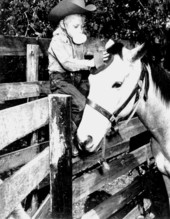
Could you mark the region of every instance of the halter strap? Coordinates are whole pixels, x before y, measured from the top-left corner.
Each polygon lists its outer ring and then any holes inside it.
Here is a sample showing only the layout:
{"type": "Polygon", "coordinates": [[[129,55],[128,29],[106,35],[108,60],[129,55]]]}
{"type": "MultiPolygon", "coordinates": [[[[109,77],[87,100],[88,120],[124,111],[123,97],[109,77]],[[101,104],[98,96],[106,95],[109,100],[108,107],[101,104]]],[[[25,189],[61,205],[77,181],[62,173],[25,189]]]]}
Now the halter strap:
{"type": "Polygon", "coordinates": [[[139,92],[141,91],[144,79],[145,79],[145,86],[144,99],[146,102],[147,96],[147,94],[149,87],[148,72],[146,68],[146,66],[143,62],[143,66],[141,74],[139,79],[136,85],[129,96],[128,97],[125,101],[118,109],[113,112],[113,114],[111,113],[107,110],[102,107],[93,101],[87,98],[86,103],[87,104],[91,107],[97,111],[109,120],[111,123],[116,122],[117,118],[117,117],[120,113],[127,105],[132,98],[133,98],[136,93],[137,95],[135,102],[137,102],[139,98],[139,92]]]}
{"type": "Polygon", "coordinates": [[[87,97],[86,104],[87,104],[91,107],[97,111],[109,120],[111,119],[112,115],[111,113],[96,103],[88,98],[87,97]]]}
{"type": "MultiPolygon", "coordinates": [[[[139,79],[136,85],[127,99],[128,100],[124,100],[126,101],[113,113],[114,117],[117,117],[122,110],[126,107],[129,102],[138,91],[140,92],[142,88],[143,82],[146,75],[146,66],[143,62],[143,66],[141,74],[139,79]]],[[[135,103],[137,101],[139,97],[137,96],[136,101],[135,99],[135,103]]]]}

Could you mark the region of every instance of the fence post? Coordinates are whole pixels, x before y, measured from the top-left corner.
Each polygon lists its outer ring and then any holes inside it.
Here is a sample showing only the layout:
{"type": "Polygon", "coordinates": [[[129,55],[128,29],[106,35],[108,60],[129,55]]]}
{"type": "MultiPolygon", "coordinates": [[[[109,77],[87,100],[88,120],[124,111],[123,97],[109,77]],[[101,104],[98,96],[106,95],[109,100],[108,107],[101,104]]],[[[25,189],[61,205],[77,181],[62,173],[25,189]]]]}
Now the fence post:
{"type": "Polygon", "coordinates": [[[72,219],[72,173],[71,140],[72,142],[71,135],[71,97],[67,95],[63,95],[49,94],[49,118],[50,140],[50,183],[51,205],[52,218],[72,219]]]}
{"type": "Polygon", "coordinates": [[[27,61],[26,70],[27,68],[26,73],[26,80],[29,82],[38,81],[38,75],[39,59],[39,45],[27,44],[27,61]]]}
{"type": "MultiPolygon", "coordinates": [[[[26,80],[27,82],[31,82],[38,81],[38,76],[39,58],[39,45],[29,44],[27,44],[26,69],[26,80]]],[[[31,216],[35,213],[38,208],[38,202],[37,200],[38,198],[36,193],[33,193],[32,198],[31,205],[30,210],[31,208],[31,216]]],[[[36,131],[32,133],[29,144],[32,145],[38,142],[38,131],[36,131]]],[[[27,102],[28,101],[32,101],[38,98],[28,98],[27,102]]]]}
{"type": "MultiPolygon", "coordinates": [[[[29,82],[38,81],[38,74],[39,58],[39,45],[27,44],[27,51],[26,68],[26,81],[29,82]]],[[[38,133],[36,132],[34,132],[32,136],[31,141],[30,143],[33,144],[37,142],[38,142],[38,133]]],[[[28,101],[33,100],[35,100],[35,98],[29,98],[28,101]]]]}

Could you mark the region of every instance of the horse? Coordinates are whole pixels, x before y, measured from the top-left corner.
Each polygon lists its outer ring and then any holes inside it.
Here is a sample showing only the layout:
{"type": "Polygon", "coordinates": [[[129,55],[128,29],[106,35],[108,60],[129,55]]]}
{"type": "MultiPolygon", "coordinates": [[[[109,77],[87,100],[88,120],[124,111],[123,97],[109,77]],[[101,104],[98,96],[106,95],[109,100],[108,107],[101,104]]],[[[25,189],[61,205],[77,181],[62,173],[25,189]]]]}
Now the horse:
{"type": "Polygon", "coordinates": [[[137,115],[144,125],[151,132],[151,146],[153,155],[155,159],[155,163],[163,176],[170,204],[170,74],[159,65],[157,65],[153,62],[149,62],[145,60],[147,49],[145,43],[136,45],[135,47],[130,49],[121,43],[117,42],[107,49],[107,51],[110,55],[109,63],[89,76],[90,89],[81,122],[77,131],[77,136],[79,144],[79,147],[90,152],[96,151],[99,146],[101,141],[113,124],[117,124],[122,119],[132,117],[134,113],[137,115]]]}

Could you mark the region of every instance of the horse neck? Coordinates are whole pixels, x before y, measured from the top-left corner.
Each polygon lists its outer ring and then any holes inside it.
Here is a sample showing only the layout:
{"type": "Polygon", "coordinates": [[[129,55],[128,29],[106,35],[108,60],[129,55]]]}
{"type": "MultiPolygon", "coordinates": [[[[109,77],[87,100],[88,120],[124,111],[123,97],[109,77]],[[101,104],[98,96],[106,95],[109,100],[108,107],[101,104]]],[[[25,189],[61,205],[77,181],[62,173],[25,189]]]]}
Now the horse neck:
{"type": "Polygon", "coordinates": [[[166,141],[166,138],[170,139],[170,124],[166,121],[170,121],[170,107],[167,107],[163,101],[162,100],[160,93],[156,88],[154,83],[152,79],[151,70],[152,69],[148,68],[149,80],[149,88],[147,94],[147,100],[142,99],[137,110],[137,115],[138,115],[140,119],[146,127],[152,134],[158,142],[162,142],[166,141]],[[169,130],[169,132],[166,131],[169,130]]]}

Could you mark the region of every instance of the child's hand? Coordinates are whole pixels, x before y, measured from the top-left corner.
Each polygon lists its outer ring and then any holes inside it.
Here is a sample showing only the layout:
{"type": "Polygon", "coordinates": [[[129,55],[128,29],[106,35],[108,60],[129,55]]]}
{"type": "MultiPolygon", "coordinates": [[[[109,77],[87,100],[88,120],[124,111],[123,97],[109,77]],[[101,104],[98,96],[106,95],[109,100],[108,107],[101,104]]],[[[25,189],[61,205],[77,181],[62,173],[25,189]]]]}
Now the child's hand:
{"type": "Polygon", "coordinates": [[[108,54],[107,49],[111,47],[114,43],[115,42],[111,39],[109,39],[106,44],[105,46],[105,50],[103,52],[103,60],[104,62],[108,60],[109,56],[109,52],[108,54]]]}
{"type": "Polygon", "coordinates": [[[109,58],[109,52],[108,54],[106,50],[102,50],[104,51],[96,51],[94,54],[94,63],[96,68],[98,68],[103,65],[104,65],[104,61],[105,63],[109,58]]]}
{"type": "Polygon", "coordinates": [[[109,54],[106,50],[104,51],[103,52],[103,60],[104,62],[108,60],[109,56],[109,54]]]}

